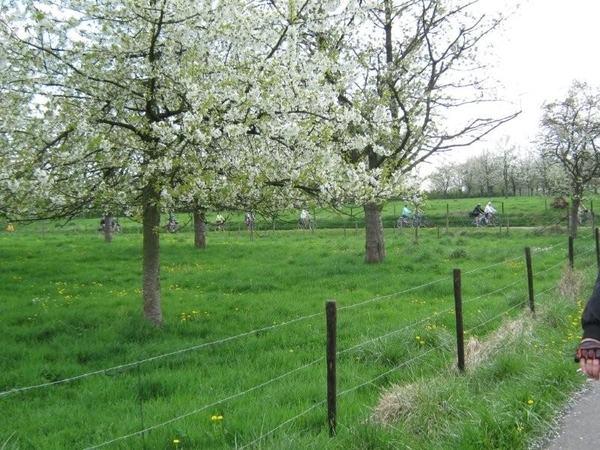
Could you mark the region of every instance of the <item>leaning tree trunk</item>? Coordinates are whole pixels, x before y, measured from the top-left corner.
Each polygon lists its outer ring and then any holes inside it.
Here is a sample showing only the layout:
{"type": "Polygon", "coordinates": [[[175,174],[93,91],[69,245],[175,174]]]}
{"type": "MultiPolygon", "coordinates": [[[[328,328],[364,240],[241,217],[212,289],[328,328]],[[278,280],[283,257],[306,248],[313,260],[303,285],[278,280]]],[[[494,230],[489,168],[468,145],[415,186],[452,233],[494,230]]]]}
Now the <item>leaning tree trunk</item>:
{"type": "Polygon", "coordinates": [[[107,213],[104,217],[104,241],[109,243],[112,242],[113,238],[113,230],[112,225],[113,217],[111,213],[107,213]]]}
{"type": "Polygon", "coordinates": [[[206,222],[205,211],[200,209],[194,209],[194,240],[195,248],[199,248],[203,249],[206,248],[206,222]]]}
{"type": "Polygon", "coordinates": [[[378,263],[385,260],[385,245],[381,218],[382,206],[374,204],[365,204],[364,208],[365,214],[366,251],[365,256],[365,263],[378,263]]]}
{"type": "Polygon", "coordinates": [[[159,241],[160,219],[160,212],[158,207],[151,200],[143,212],[143,261],[142,265],[143,275],[143,314],[145,318],[151,321],[156,325],[162,324],[162,318],[159,271],[160,267],[159,241]]]}

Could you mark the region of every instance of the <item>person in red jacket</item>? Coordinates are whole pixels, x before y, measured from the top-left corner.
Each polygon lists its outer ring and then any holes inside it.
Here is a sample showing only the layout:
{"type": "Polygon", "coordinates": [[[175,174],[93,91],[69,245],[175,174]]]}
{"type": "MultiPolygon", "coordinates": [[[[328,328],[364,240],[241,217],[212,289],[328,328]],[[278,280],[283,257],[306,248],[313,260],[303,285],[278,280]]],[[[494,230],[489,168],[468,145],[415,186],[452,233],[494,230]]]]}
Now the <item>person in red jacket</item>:
{"type": "Polygon", "coordinates": [[[600,377],[600,272],[597,277],[594,289],[583,311],[581,321],[583,332],[582,340],[576,355],[576,359],[580,364],[582,372],[591,378],[598,380],[600,377]]]}

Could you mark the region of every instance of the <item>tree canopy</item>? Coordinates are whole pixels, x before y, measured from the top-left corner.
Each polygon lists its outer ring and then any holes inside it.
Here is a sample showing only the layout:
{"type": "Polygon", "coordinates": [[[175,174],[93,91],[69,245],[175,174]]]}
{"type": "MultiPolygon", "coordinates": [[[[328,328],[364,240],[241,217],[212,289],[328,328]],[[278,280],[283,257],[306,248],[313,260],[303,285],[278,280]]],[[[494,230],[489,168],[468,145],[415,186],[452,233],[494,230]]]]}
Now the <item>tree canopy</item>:
{"type": "Polygon", "coordinates": [[[406,175],[432,154],[473,143],[516,115],[488,118],[451,112],[487,99],[475,58],[486,37],[497,27],[500,19],[469,13],[473,4],[450,0],[351,0],[343,3],[327,0],[279,1],[233,0],[142,0],[52,1],[12,0],[0,5],[0,96],[11,113],[2,115],[0,194],[3,215],[19,219],[68,218],[90,207],[105,211],[125,211],[143,221],[143,303],[145,316],[160,324],[159,235],[161,212],[184,205],[197,209],[266,205],[297,206],[311,197],[335,204],[349,201],[364,205],[366,216],[366,262],[380,262],[386,257],[379,213],[385,200],[407,191],[406,175]]]}

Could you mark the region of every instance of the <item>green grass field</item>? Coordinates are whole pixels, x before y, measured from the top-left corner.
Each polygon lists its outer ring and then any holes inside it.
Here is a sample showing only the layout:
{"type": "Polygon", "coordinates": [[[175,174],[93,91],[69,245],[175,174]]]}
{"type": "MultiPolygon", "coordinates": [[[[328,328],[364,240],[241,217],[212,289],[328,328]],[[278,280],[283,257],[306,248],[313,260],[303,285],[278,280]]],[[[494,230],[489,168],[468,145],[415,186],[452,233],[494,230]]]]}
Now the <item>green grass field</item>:
{"type": "MultiPolygon", "coordinates": [[[[161,274],[164,326],[155,329],[141,318],[141,237],[130,224],[108,245],[95,230],[97,219],[79,219],[64,228],[45,223],[17,227],[16,233],[0,233],[0,344],[2,351],[0,378],[0,449],[71,449],[76,448],[221,449],[240,448],[283,449],[345,448],[358,449],[527,449],[553,426],[558,410],[584,382],[571,359],[580,335],[579,316],[597,271],[594,240],[588,227],[575,242],[575,270],[567,268],[567,239],[565,234],[522,229],[477,228],[420,229],[418,243],[410,230],[386,229],[387,261],[377,265],[364,265],[364,231],[353,227],[312,232],[297,230],[250,233],[232,228],[226,233],[209,232],[207,249],[195,250],[191,233],[164,234],[161,238],[161,274]],[[325,343],[325,303],[335,298],[338,308],[338,436],[330,438],[327,423],[325,343]],[[457,372],[453,280],[453,268],[461,269],[465,334],[468,350],[466,373],[457,372]],[[528,311],[524,248],[532,248],[536,299],[536,316],[528,311]]],[[[446,207],[432,202],[428,215],[435,216],[446,207]]]]}

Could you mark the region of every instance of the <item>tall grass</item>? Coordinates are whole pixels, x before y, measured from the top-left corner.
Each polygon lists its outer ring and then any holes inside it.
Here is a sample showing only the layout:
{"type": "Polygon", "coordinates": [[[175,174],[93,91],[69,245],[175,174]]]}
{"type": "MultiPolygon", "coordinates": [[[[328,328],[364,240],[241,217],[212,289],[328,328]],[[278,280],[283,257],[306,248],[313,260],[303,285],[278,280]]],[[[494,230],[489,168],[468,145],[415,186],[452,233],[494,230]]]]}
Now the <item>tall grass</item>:
{"type": "Polygon", "coordinates": [[[567,273],[566,237],[513,230],[507,237],[492,229],[444,232],[422,229],[416,244],[413,235],[387,228],[387,261],[378,265],[363,264],[363,231],[319,230],[314,233],[293,230],[251,235],[245,232],[210,233],[206,250],[194,250],[190,232],[161,236],[164,327],[156,328],[141,319],[141,235],[123,232],[109,245],[93,230],[94,223],[81,220],[76,228],[18,228],[15,234],[0,233],[0,344],[3,356],[0,360],[0,445],[7,449],[140,448],[262,448],[266,449],[335,448],[451,448],[472,449],[526,448],[552,426],[556,410],[583,381],[571,359],[579,336],[578,314],[596,273],[593,239],[582,234],[576,241],[576,270],[582,280],[580,292],[560,297],[556,289],[567,273]],[[338,430],[336,438],[329,437],[325,401],[325,301],[334,298],[338,306],[338,430]],[[477,361],[469,361],[466,374],[456,372],[452,269],[461,268],[466,336],[484,349],[477,361]],[[537,310],[534,318],[527,310],[527,290],[523,247],[533,247],[537,310]],[[515,320],[523,325],[507,336],[497,334],[515,320]],[[388,412],[384,421],[380,412],[385,404],[388,412]]]}

